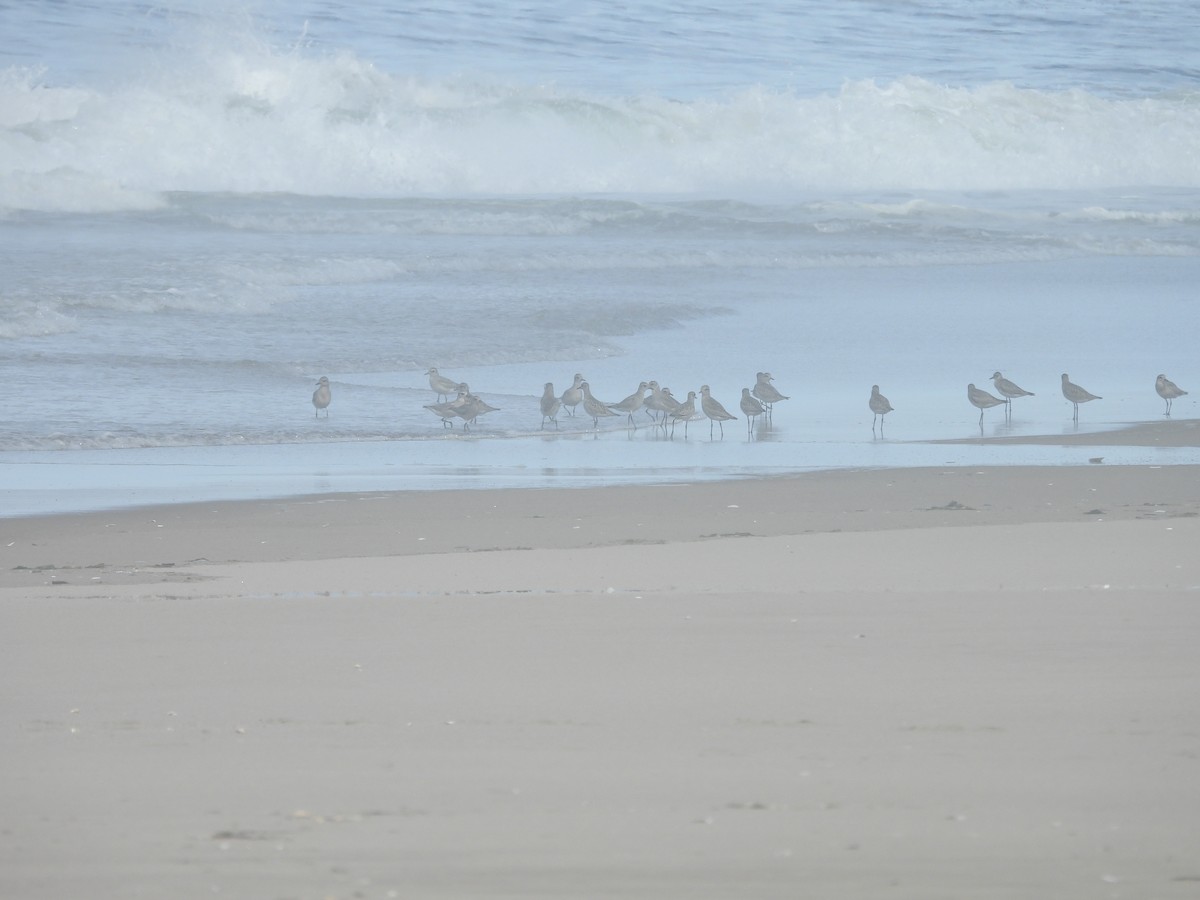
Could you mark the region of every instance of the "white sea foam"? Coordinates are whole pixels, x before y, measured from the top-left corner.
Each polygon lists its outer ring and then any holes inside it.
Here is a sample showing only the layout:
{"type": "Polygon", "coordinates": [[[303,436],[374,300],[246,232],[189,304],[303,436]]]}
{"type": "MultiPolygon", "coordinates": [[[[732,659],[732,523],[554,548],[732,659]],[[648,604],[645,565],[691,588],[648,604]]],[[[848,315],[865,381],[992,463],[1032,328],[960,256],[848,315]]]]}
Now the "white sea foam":
{"type": "Polygon", "coordinates": [[[440,194],[698,194],[753,195],[823,191],[1071,189],[1145,185],[1200,186],[1193,148],[1200,144],[1200,92],[1131,99],[1106,98],[1078,89],[1055,92],[994,83],[975,88],[947,87],[914,76],[887,83],[848,81],[838,93],[809,96],[758,88],[683,103],[653,96],[602,96],[549,87],[463,79],[432,81],[382,71],[350,53],[313,56],[256,47],[199,52],[132,83],[87,91],[48,88],[37,71],[9,69],[0,79],[0,206],[53,210],[149,209],[163,192],[266,192],[373,197],[440,194]]]}

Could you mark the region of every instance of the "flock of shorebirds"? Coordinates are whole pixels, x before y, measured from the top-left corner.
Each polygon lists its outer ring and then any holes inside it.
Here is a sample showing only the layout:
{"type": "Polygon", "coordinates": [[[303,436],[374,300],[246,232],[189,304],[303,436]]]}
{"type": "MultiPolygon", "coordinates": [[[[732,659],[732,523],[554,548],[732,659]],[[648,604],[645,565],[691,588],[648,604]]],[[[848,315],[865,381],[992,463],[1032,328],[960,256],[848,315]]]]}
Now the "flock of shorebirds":
{"type": "MultiPolygon", "coordinates": [[[[598,430],[601,418],[626,416],[631,426],[637,428],[635,416],[641,410],[659,427],[669,428],[673,437],[675,426],[682,423],[686,438],[689,422],[703,418],[710,421],[710,438],[717,426],[723,438],[723,422],[738,419],[712,396],[708,384],[697,391],[689,391],[685,400],[678,400],[655,380],[641,382],[636,390],[620,402],[606,403],[595,398],[586,379],[577,372],[571,386],[558,395],[551,381],[546,383],[540,401],[542,429],[552,422],[557,428],[559,412],[575,417],[580,406],[593,421],[593,428],[598,430]]],[[[481,415],[498,410],[470,391],[468,384],[450,379],[431,367],[426,373],[430,386],[439,400],[424,407],[440,418],[444,427],[453,428],[456,419],[462,419],[464,431],[481,415]]],[[[757,419],[772,416],[774,404],[790,398],[775,388],[770,372],[757,372],[755,386],[742,388],[739,407],[747,422],[747,432],[751,432],[757,419]]],[[[980,427],[987,408],[1003,405],[1011,415],[1011,400],[1035,394],[1022,388],[996,371],[990,378],[999,397],[970,383],[967,387],[967,398],[980,412],[980,427]]],[[[1065,372],[1061,377],[1062,394],[1073,406],[1074,421],[1078,422],[1080,404],[1103,398],[1074,383],[1065,372]]],[[[882,432],[884,417],[894,409],[877,385],[873,385],[868,403],[873,414],[872,431],[878,426],[882,432]]],[[[1159,373],[1154,388],[1166,404],[1164,415],[1170,416],[1174,399],[1189,393],[1159,373]]],[[[317,416],[329,407],[332,399],[329,378],[322,376],[311,399],[317,416]]]]}
{"type": "MultiPolygon", "coordinates": [[[[1034,396],[1033,392],[1026,391],[997,371],[991,376],[995,389],[1003,396],[999,397],[968,383],[967,394],[969,402],[980,410],[980,425],[982,426],[984,410],[999,405],[1006,405],[1006,414],[1011,414],[1011,401],[1022,396],[1034,396]]],[[[1078,422],[1080,404],[1103,398],[1072,382],[1066,372],[1061,377],[1061,390],[1063,395],[1073,406],[1073,421],[1078,422]]],[[[1163,374],[1156,376],[1155,391],[1166,403],[1164,415],[1170,416],[1173,401],[1189,392],[1180,388],[1163,374]]]]}
{"type": "MultiPolygon", "coordinates": [[[[671,429],[672,436],[677,424],[682,423],[686,438],[689,421],[707,417],[710,422],[710,437],[714,427],[719,427],[723,437],[723,422],[738,419],[712,396],[708,384],[699,389],[699,410],[696,391],[690,391],[683,402],[674,398],[670,390],[653,380],[640,382],[637,389],[621,401],[606,403],[595,398],[585,377],[576,373],[571,386],[560,395],[556,393],[552,382],[547,382],[540,400],[541,428],[552,422],[557,428],[559,412],[575,417],[580,407],[593,421],[593,428],[598,430],[601,418],[626,416],[630,424],[636,428],[635,414],[642,410],[658,426],[671,429]]],[[[471,392],[467,384],[446,377],[431,367],[427,373],[431,389],[437,393],[440,401],[425,407],[441,418],[445,427],[453,427],[455,418],[461,418],[465,430],[481,414],[495,410],[471,392]]],[[[757,417],[771,415],[774,403],[788,399],[771,384],[773,377],[770,373],[758,372],[754,388],[743,388],[740,407],[751,430],[757,417]]]]}

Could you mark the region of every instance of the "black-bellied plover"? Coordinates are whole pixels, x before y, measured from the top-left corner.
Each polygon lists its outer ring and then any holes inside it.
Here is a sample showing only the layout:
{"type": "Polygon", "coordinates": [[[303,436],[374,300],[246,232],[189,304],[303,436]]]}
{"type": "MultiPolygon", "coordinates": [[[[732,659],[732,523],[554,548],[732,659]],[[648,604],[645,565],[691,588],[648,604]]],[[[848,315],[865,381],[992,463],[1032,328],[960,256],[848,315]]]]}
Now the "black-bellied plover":
{"type": "Polygon", "coordinates": [[[869,406],[873,414],[873,418],[872,429],[875,430],[875,424],[877,418],[882,429],[885,415],[894,410],[887,398],[880,393],[878,384],[872,386],[869,402],[869,406]]]}
{"type": "MultiPolygon", "coordinates": [[[[685,438],[687,437],[688,427],[688,422],[698,417],[695,405],[696,391],[689,391],[686,400],[679,403],[668,415],[671,421],[671,434],[673,438],[675,424],[680,421],[684,422],[685,428],[685,438]]],[[[664,393],[668,393],[668,389],[664,389],[664,393]]]]}
{"type": "Polygon", "coordinates": [[[459,382],[455,381],[440,374],[437,368],[431,366],[427,372],[430,387],[438,396],[440,401],[448,398],[457,393],[459,382]]]}
{"type": "Polygon", "coordinates": [[[552,382],[547,382],[544,387],[544,392],[540,400],[540,407],[542,417],[540,427],[544,427],[547,421],[552,421],[558,428],[557,415],[561,405],[561,399],[555,394],[552,382]]]}
{"type": "Polygon", "coordinates": [[[769,372],[757,372],[756,377],[756,383],[751,393],[764,404],[768,414],[772,414],[774,403],[790,398],[782,394],[772,385],[773,377],[769,372]]]}
{"type": "Polygon", "coordinates": [[[759,400],[752,396],[750,388],[743,388],[740,401],[740,408],[747,419],[747,430],[748,434],[752,434],[754,421],[757,417],[765,415],[767,411],[764,405],[759,400]]]}
{"type": "Polygon", "coordinates": [[[648,382],[642,381],[635,392],[615,404],[607,404],[610,410],[614,412],[627,414],[630,424],[636,426],[633,414],[642,408],[648,386],[648,382]]]}
{"type": "Polygon", "coordinates": [[[1073,404],[1073,421],[1078,422],[1079,404],[1103,398],[1097,395],[1092,394],[1082,387],[1070,381],[1067,373],[1063,373],[1061,379],[1063,396],[1073,404]]]}
{"type": "Polygon", "coordinates": [[[314,417],[318,416],[320,410],[325,410],[328,418],[328,408],[331,402],[331,392],[329,379],[323,375],[316,384],[317,389],[312,396],[312,402],[314,406],[314,417]]]}
{"type": "Polygon", "coordinates": [[[1003,405],[1006,401],[1001,398],[995,396],[984,390],[978,388],[972,383],[967,386],[967,396],[972,405],[980,409],[980,425],[982,425],[984,410],[999,405],[1003,405]]]}
{"type": "Polygon", "coordinates": [[[737,417],[726,410],[721,403],[711,396],[709,385],[703,385],[700,390],[702,412],[710,421],[710,440],[712,436],[712,427],[714,422],[720,425],[721,434],[723,438],[723,421],[736,419],[737,417]]]}
{"type": "Polygon", "coordinates": [[[614,417],[619,415],[611,411],[607,405],[597,399],[591,394],[588,382],[580,381],[580,388],[584,408],[586,413],[594,419],[594,429],[598,429],[598,422],[600,417],[614,417]]]}
{"type": "Polygon", "coordinates": [[[1188,392],[1180,388],[1163,374],[1159,374],[1156,379],[1155,388],[1159,396],[1165,401],[1166,405],[1164,415],[1170,416],[1173,403],[1173,400],[1181,396],[1187,395],[1188,392]]]}
{"type": "Polygon", "coordinates": [[[996,371],[991,378],[995,388],[1005,399],[1007,411],[1011,412],[1011,400],[1023,396],[1034,396],[1033,392],[1026,391],[1007,378],[1004,378],[1000,372],[996,371]]]}
{"type": "Polygon", "coordinates": [[[568,414],[574,416],[576,412],[576,407],[583,401],[584,395],[580,385],[585,381],[583,374],[575,373],[572,386],[564,391],[560,399],[562,407],[567,408],[568,414]]]}

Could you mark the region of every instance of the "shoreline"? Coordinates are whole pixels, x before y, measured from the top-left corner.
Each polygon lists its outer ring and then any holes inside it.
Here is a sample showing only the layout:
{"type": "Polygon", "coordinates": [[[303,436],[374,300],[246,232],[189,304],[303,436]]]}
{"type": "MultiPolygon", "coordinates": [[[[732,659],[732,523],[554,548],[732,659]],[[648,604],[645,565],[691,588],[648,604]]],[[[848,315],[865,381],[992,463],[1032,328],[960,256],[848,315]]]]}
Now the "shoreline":
{"type": "Polygon", "coordinates": [[[52,455],[12,456],[1,466],[13,486],[0,490],[0,523],[49,516],[67,516],[217,502],[267,502],[292,498],[390,492],[589,489],[598,487],[666,485],[799,477],[823,472],[900,471],[933,468],[1067,467],[1100,463],[1127,466],[1200,464],[1200,419],[1133,423],[1112,431],[1047,435],[1008,435],[917,441],[880,440],[853,444],[719,441],[648,448],[635,441],[566,438],[562,441],[533,439],[517,452],[461,442],[449,447],[398,448],[387,442],[306,445],[282,457],[269,446],[201,449],[86,451],[54,451],[52,455]]]}
{"type": "Polygon", "coordinates": [[[225,500],[0,519],[0,586],[41,583],[49,572],[95,581],[169,581],[177,570],[195,564],[424,555],[524,548],[553,549],[701,541],[727,536],[768,537],[819,532],[897,530],[949,526],[1200,516],[1200,465],[1128,466],[1087,465],[1048,467],[942,467],[918,469],[827,470],[802,474],[663,484],[531,489],[523,488],[347,492],[258,500],[225,500]]]}

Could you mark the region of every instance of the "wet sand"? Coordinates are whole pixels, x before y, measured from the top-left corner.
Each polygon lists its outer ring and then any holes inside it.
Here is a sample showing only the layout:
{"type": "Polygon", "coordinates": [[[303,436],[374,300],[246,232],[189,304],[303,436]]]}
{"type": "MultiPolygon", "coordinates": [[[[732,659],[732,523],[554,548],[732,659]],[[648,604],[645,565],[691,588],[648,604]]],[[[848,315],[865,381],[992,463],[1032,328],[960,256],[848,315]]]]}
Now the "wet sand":
{"type": "Polygon", "coordinates": [[[4,708],[0,737],[0,895],[8,897],[779,897],[1194,897],[1200,884],[1194,837],[1200,830],[1200,656],[1194,650],[1200,622],[1200,470],[1196,467],[1076,467],[851,471],[723,483],[560,490],[373,493],[167,507],[0,521],[0,630],[4,708]]]}

